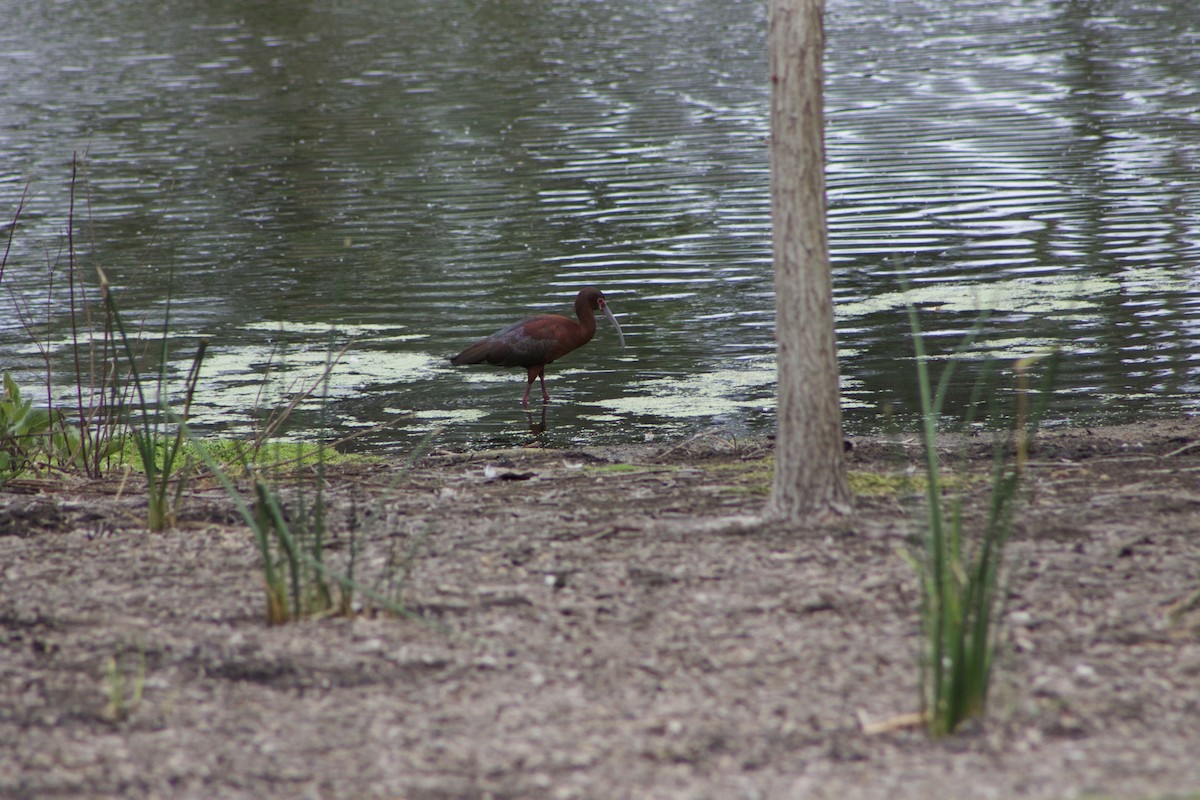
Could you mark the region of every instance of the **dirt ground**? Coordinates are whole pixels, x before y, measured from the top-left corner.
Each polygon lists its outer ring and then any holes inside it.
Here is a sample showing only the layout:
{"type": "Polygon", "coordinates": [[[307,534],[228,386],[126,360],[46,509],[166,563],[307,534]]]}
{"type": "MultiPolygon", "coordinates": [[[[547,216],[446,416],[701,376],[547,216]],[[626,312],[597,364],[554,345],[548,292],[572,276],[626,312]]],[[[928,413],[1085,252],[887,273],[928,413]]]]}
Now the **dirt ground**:
{"type": "MultiPolygon", "coordinates": [[[[899,554],[917,536],[920,504],[896,488],[920,460],[916,439],[857,439],[848,457],[861,490],[855,514],[833,528],[797,529],[755,522],[769,481],[768,444],[704,438],[667,445],[576,452],[433,453],[406,473],[399,464],[341,469],[330,481],[332,565],[346,558],[353,529],[363,581],[399,571],[402,597],[419,620],[375,612],[268,627],[256,546],[221,489],[194,485],[177,530],[153,535],[143,528],[145,497],[116,482],[18,482],[0,493],[0,796],[8,798],[1065,798],[1200,798],[1200,433],[1200,420],[1175,420],[1124,428],[1048,431],[1035,444],[1009,557],[1007,609],[988,716],[943,741],[906,726],[877,733],[867,726],[918,710],[918,597],[914,572],[899,554]]],[[[948,468],[984,472],[990,462],[986,442],[947,445],[948,468]]]]}

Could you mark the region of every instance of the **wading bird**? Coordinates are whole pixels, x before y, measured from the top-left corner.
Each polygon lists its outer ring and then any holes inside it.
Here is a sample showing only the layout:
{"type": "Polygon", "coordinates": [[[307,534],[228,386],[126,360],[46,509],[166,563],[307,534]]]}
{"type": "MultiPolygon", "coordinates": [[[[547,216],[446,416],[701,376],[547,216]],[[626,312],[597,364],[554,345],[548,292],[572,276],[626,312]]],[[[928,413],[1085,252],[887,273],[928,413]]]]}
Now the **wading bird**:
{"type": "Polygon", "coordinates": [[[601,310],[616,330],[623,348],[625,344],[623,333],[603,294],[592,286],[579,291],[574,303],[577,321],[561,315],[549,314],[534,316],[513,324],[474,344],[450,359],[452,365],[485,363],[508,367],[525,367],[527,371],[527,385],[521,406],[528,407],[530,392],[535,379],[540,379],[544,403],[548,403],[550,398],[545,385],[544,372],[545,366],[585,344],[593,338],[596,330],[595,310],[601,310]]]}

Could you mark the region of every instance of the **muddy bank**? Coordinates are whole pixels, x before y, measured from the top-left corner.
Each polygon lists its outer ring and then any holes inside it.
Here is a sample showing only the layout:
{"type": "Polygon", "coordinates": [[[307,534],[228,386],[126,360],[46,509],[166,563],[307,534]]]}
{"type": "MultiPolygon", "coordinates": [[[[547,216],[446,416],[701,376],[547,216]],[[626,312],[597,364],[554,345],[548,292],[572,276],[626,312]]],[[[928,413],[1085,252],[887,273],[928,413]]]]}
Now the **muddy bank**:
{"type": "MultiPolygon", "coordinates": [[[[917,709],[918,599],[913,571],[897,554],[916,533],[918,502],[893,488],[920,460],[916,440],[857,439],[848,459],[864,490],[854,516],[835,528],[808,530],[749,523],[766,497],[769,443],[698,440],[683,444],[571,452],[435,453],[406,473],[399,464],[344,469],[331,478],[332,562],[345,556],[352,527],[363,580],[385,577],[420,621],[373,613],[268,627],[254,542],[220,489],[194,486],[177,531],[151,535],[141,528],[146,500],[117,483],[18,483],[0,493],[0,797],[401,797],[408,798],[1101,797],[1193,796],[1200,787],[1200,611],[1180,607],[1200,586],[1200,423],[1187,420],[1122,428],[1049,432],[1036,443],[1009,557],[1007,620],[988,718],[941,742],[909,728],[869,736],[862,725],[917,709]]],[[[971,471],[987,471],[987,446],[947,444],[947,461],[971,471]]]]}

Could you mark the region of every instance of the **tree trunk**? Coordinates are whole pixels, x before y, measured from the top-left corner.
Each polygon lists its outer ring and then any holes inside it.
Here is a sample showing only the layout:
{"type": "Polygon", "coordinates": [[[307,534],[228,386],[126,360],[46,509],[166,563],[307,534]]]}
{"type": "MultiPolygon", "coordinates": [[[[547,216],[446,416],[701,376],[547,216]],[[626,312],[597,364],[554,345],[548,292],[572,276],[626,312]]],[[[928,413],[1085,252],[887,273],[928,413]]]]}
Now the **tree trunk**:
{"type": "Polygon", "coordinates": [[[766,516],[794,521],[821,519],[850,510],[851,498],[845,468],[825,201],[823,87],[823,0],[771,0],[768,47],[771,82],[771,188],[776,308],[778,423],[774,484],[766,516]]]}

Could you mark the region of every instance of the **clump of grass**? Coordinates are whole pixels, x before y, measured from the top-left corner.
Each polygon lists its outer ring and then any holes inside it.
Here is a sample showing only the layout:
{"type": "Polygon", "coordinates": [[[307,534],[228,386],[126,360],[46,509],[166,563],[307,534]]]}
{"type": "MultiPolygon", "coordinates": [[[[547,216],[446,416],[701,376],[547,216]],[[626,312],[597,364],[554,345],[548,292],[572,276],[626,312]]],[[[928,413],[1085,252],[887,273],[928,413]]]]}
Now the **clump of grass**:
{"type": "MultiPolygon", "coordinates": [[[[635,464],[625,463],[614,463],[610,464],[589,465],[585,469],[590,472],[603,474],[624,473],[653,471],[649,468],[635,464]]],[[[655,468],[659,471],[664,471],[660,468],[655,468]]]]}
{"type": "MultiPolygon", "coordinates": [[[[353,598],[353,566],[348,571],[351,575],[343,581],[325,562],[326,517],[323,489],[323,463],[318,452],[318,478],[313,499],[307,499],[302,476],[294,470],[297,501],[288,506],[279,487],[280,471],[260,468],[252,459],[251,453],[258,457],[258,449],[242,448],[237,465],[240,474],[248,476],[254,499],[248,503],[225,465],[220,463],[204,442],[192,436],[190,445],[206,467],[223,487],[253,534],[259,552],[265,592],[267,622],[275,625],[302,618],[326,614],[336,610],[347,613],[353,598]]],[[[356,550],[352,543],[352,558],[356,550]]]]}
{"type": "Polygon", "coordinates": [[[34,407],[31,399],[23,397],[20,389],[9,373],[5,372],[2,377],[2,391],[0,395],[0,486],[28,471],[36,471],[39,466],[53,459],[54,445],[51,414],[47,410],[34,407]]]}
{"type": "MultiPolygon", "coordinates": [[[[68,351],[74,370],[73,400],[60,404],[53,391],[52,344],[52,327],[49,322],[61,284],[63,246],[47,249],[59,255],[48,260],[46,282],[46,341],[42,340],[34,314],[27,300],[20,294],[12,293],[13,313],[28,334],[30,343],[38,349],[45,367],[45,406],[32,409],[25,419],[30,431],[42,441],[33,448],[38,459],[23,459],[24,466],[35,470],[50,469],[81,470],[93,479],[100,476],[109,458],[120,449],[120,424],[113,404],[119,399],[110,393],[109,379],[114,373],[111,328],[104,324],[97,332],[88,293],[78,274],[74,235],[75,204],[79,159],[73,156],[70,183],[70,201],[65,243],[67,304],[70,325],[68,351]]],[[[12,242],[27,201],[28,187],[12,219],[6,247],[0,258],[0,281],[8,263],[12,242]]]]}
{"type": "MultiPolygon", "coordinates": [[[[235,468],[250,484],[253,500],[248,502],[236,484],[227,464],[221,464],[204,441],[191,437],[191,445],[204,465],[224,488],[252,532],[259,552],[265,595],[265,612],[268,623],[276,625],[311,617],[351,614],[359,596],[378,608],[407,617],[412,616],[400,598],[400,590],[414,562],[415,549],[398,559],[393,552],[389,554],[383,588],[363,583],[356,574],[359,548],[357,514],[353,512],[348,526],[349,552],[340,570],[326,561],[326,548],[332,537],[324,490],[326,465],[338,455],[321,442],[302,451],[304,458],[315,458],[310,467],[281,470],[279,461],[263,464],[252,459],[261,458],[262,450],[253,444],[241,450],[235,468]],[[307,482],[305,473],[315,473],[315,481],[307,482]]],[[[437,432],[436,428],[423,438],[393,481],[398,482],[427,448],[437,432]]]]}
{"type": "MultiPolygon", "coordinates": [[[[930,381],[928,361],[915,308],[908,308],[914,340],[922,416],[922,432],[925,455],[926,524],[922,551],[910,557],[920,577],[925,643],[920,680],[925,721],[932,736],[949,735],[964,722],[985,712],[997,639],[999,580],[1003,549],[1010,536],[1026,446],[1043,414],[1053,371],[1053,360],[1036,408],[1029,409],[1025,376],[1036,359],[1019,360],[1015,366],[1019,381],[1017,421],[1006,437],[997,439],[991,474],[991,488],[986,516],[978,529],[965,520],[961,493],[946,503],[936,443],[941,413],[956,360],[952,358],[942,372],[935,392],[930,381]],[[1007,456],[1015,443],[1018,456],[1016,463],[1007,456]]],[[[976,383],[968,409],[975,409],[988,384],[983,378],[976,383]]],[[[972,334],[959,349],[959,355],[974,340],[972,334]]]]}
{"type": "Polygon", "coordinates": [[[136,655],[136,662],[131,687],[123,654],[110,656],[106,665],[107,703],[101,715],[110,722],[118,722],[124,720],[140,706],[145,684],[146,672],[146,663],[144,650],[139,646],[136,655]]]}
{"type": "Polygon", "coordinates": [[[926,485],[926,480],[922,475],[903,473],[884,474],[860,471],[848,471],[847,478],[852,491],[856,496],[867,497],[898,497],[924,492],[926,485]]]}
{"type": "Polygon", "coordinates": [[[127,402],[122,407],[129,435],[138,453],[148,489],[148,510],[147,527],[153,531],[163,530],[174,525],[186,482],[193,465],[192,460],[183,456],[187,420],[207,345],[205,341],[200,342],[184,384],[184,399],[181,413],[176,413],[171,407],[167,398],[165,379],[168,357],[169,305],[167,315],[164,319],[158,370],[154,385],[155,395],[153,404],[147,398],[147,380],[139,368],[137,354],[104,272],[97,267],[102,298],[128,363],[131,385],[137,400],[137,408],[132,410],[127,402]]]}
{"type": "MultiPolygon", "coordinates": [[[[339,611],[345,615],[352,606],[352,589],[332,580],[324,559],[326,520],[322,481],[317,481],[315,494],[310,501],[301,490],[291,513],[285,513],[282,497],[271,483],[256,474],[253,483],[256,499],[253,529],[260,554],[266,590],[268,622],[272,624],[339,611]]],[[[353,546],[348,574],[353,575],[353,557],[356,550],[353,546]]]]}
{"type": "MultiPolygon", "coordinates": [[[[380,457],[358,453],[344,453],[325,443],[304,441],[272,441],[262,444],[255,441],[230,438],[212,439],[204,438],[204,447],[213,460],[234,477],[243,477],[255,470],[268,470],[276,473],[297,471],[307,467],[316,467],[319,461],[328,466],[381,462],[380,457]]],[[[119,455],[122,463],[133,470],[144,471],[141,453],[130,438],[119,455]]],[[[185,437],[175,461],[188,460],[200,467],[201,459],[196,446],[190,437],[185,437]]]]}

